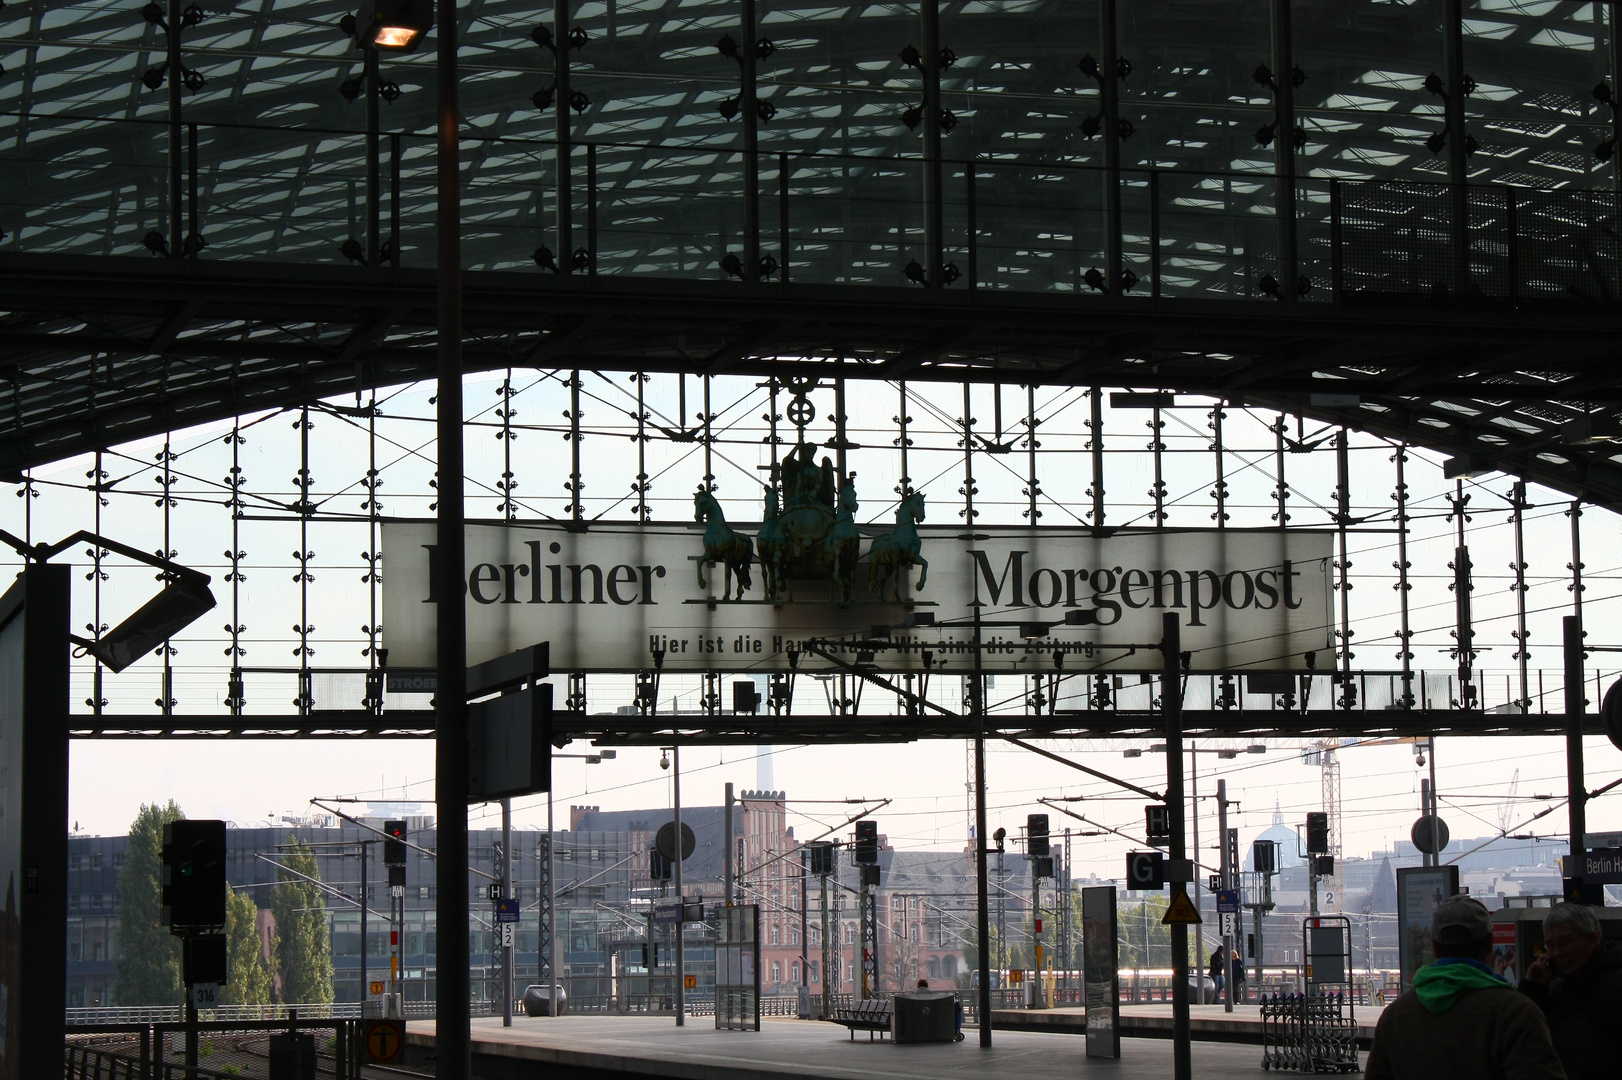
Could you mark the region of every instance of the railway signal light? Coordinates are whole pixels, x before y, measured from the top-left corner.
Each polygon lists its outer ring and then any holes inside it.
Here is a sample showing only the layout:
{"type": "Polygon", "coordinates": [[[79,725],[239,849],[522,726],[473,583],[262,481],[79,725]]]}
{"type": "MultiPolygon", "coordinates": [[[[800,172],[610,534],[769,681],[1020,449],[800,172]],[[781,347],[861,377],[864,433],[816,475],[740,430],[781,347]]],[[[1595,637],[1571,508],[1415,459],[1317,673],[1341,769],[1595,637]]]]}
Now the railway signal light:
{"type": "Polygon", "coordinates": [[[203,929],[223,926],[225,922],[227,886],[225,869],[226,830],[224,821],[179,819],[164,826],[161,878],[162,894],[162,920],[175,934],[187,934],[203,929]]]}

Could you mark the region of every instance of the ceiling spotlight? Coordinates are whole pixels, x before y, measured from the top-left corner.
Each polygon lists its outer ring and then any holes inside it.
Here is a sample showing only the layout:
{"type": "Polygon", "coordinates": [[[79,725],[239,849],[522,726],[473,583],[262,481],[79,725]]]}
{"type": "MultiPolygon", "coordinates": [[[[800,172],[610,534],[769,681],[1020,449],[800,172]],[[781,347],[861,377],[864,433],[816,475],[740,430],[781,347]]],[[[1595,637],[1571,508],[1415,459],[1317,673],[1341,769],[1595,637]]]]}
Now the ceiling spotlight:
{"type": "Polygon", "coordinates": [[[343,81],[339,87],[340,93],[346,101],[354,101],[362,91],[362,80],[358,77],[351,77],[343,81]]]}
{"type": "Polygon", "coordinates": [[[1124,140],[1131,138],[1135,131],[1135,127],[1127,120],[1123,118],[1118,121],[1117,135],[1119,139],[1124,140]]]}
{"type": "Polygon", "coordinates": [[[725,120],[730,121],[734,119],[738,114],[740,110],[739,98],[735,97],[731,97],[717,104],[717,111],[725,120]]]}
{"type": "Polygon", "coordinates": [[[553,105],[555,97],[555,87],[547,87],[534,93],[530,99],[537,109],[544,111],[553,105]]]}
{"type": "Polygon", "coordinates": [[[163,62],[148,68],[142,75],[142,82],[148,89],[157,90],[163,85],[165,78],[167,63],[163,62]]]}
{"type": "Polygon", "coordinates": [[[1218,759],[1229,760],[1235,759],[1240,751],[1233,749],[1218,749],[1217,753],[1218,759]]]}
{"type": "Polygon", "coordinates": [[[379,95],[382,100],[391,104],[399,98],[402,92],[398,83],[391,79],[381,79],[379,86],[379,95]]]}
{"type": "Polygon", "coordinates": [[[718,42],[716,47],[718,52],[724,57],[736,60],[741,60],[741,56],[737,42],[728,35],[724,35],[718,42]]]}
{"type": "Polygon", "coordinates": [[[760,258],[759,269],[759,276],[762,278],[769,278],[775,275],[779,269],[779,264],[775,258],[769,254],[760,258]]]}
{"type": "Polygon", "coordinates": [[[358,32],[358,26],[356,18],[353,14],[346,14],[339,19],[338,28],[339,32],[345,36],[355,38],[358,32]]]}
{"type": "Polygon", "coordinates": [[[922,118],[922,111],[920,107],[913,106],[906,109],[903,114],[903,121],[906,127],[910,129],[916,129],[920,123],[922,118]]]}
{"type": "Polygon", "coordinates": [[[1141,758],[1144,751],[1140,748],[1128,748],[1123,751],[1123,757],[1128,758],[1141,758]]]}
{"type": "Polygon", "coordinates": [[[728,252],[720,260],[719,265],[728,276],[735,277],[741,281],[744,277],[742,263],[738,255],[732,252],[728,252]]]}
{"type": "Polygon", "coordinates": [[[1595,86],[1592,93],[1594,99],[1604,104],[1610,105],[1614,105],[1613,96],[1610,88],[1608,84],[1602,81],[1595,86]]]}
{"type": "Polygon", "coordinates": [[[1276,279],[1270,272],[1257,281],[1257,287],[1262,293],[1275,299],[1282,299],[1280,288],[1276,279]]]}
{"type": "Polygon", "coordinates": [[[763,60],[767,58],[776,51],[776,46],[770,39],[762,38],[757,41],[755,50],[757,58],[763,60]]]}
{"type": "Polygon", "coordinates": [[[591,100],[583,91],[575,90],[570,94],[570,105],[576,113],[584,113],[591,104],[591,100]]]}
{"type": "Polygon", "coordinates": [[[1100,68],[1096,59],[1089,54],[1083,56],[1078,62],[1078,67],[1082,74],[1087,77],[1097,79],[1100,77],[1100,68]]]}
{"type": "Polygon", "coordinates": [[[1080,128],[1085,138],[1090,139],[1098,135],[1101,129],[1102,125],[1101,117],[1097,115],[1089,115],[1080,123],[1080,128]]]}
{"type": "Polygon", "coordinates": [[[1104,278],[1101,272],[1096,268],[1090,268],[1083,274],[1083,281],[1092,291],[1102,292],[1106,291],[1104,278]]]}
{"type": "Polygon", "coordinates": [[[950,69],[957,61],[958,57],[952,49],[948,48],[942,48],[939,55],[940,64],[942,69],[950,69]]]}
{"type": "Polygon", "coordinates": [[[757,100],[757,115],[761,121],[769,123],[775,116],[778,110],[769,100],[757,100]]]}
{"type": "Polygon", "coordinates": [[[1441,152],[1445,145],[1446,139],[1446,128],[1429,136],[1425,141],[1425,145],[1430,152],[1434,154],[1441,152]]]}
{"type": "Polygon", "coordinates": [[[1445,96],[1445,85],[1440,77],[1433,70],[1425,79],[1422,84],[1424,89],[1434,95],[1441,95],[1445,96]]]}
{"type": "Polygon", "coordinates": [[[962,273],[954,262],[948,262],[943,268],[942,275],[944,284],[950,285],[962,277],[962,273]]]}
{"type": "Polygon", "coordinates": [[[617,758],[617,751],[612,749],[599,750],[599,756],[601,760],[613,760],[617,758]]]}
{"type": "Polygon", "coordinates": [[[340,251],[349,261],[364,264],[365,260],[364,250],[358,241],[353,238],[349,238],[340,246],[340,251]]]}
{"type": "Polygon", "coordinates": [[[166,257],[171,253],[166,239],[160,231],[152,230],[145,235],[143,242],[146,249],[155,254],[166,257]]]}
{"type": "Polygon", "coordinates": [[[1265,754],[1269,748],[1264,744],[1252,744],[1246,747],[1246,753],[1253,754],[1265,754]]]}
{"type": "Polygon", "coordinates": [[[535,250],[532,257],[536,264],[545,270],[555,273],[560,272],[553,252],[547,246],[541,246],[535,250]]]}
{"type": "Polygon", "coordinates": [[[1270,68],[1265,65],[1259,65],[1253,73],[1253,78],[1255,82],[1270,89],[1275,88],[1274,75],[1270,68]]]}
{"type": "Polygon", "coordinates": [[[670,760],[667,752],[661,749],[661,756],[659,764],[661,769],[669,770],[670,766],[670,760]]]}
{"type": "Polygon", "coordinates": [[[924,69],[921,54],[917,48],[909,43],[899,55],[905,65],[912,67],[922,72],[924,69]]]}
{"type": "Polygon", "coordinates": [[[530,33],[531,39],[540,47],[550,49],[554,47],[551,29],[543,25],[537,25],[530,33]]]}
{"type": "Polygon", "coordinates": [[[941,110],[939,120],[942,130],[949,133],[957,126],[958,120],[955,114],[949,110],[941,110]]]}
{"type": "Polygon", "coordinates": [[[589,35],[583,28],[576,26],[569,32],[568,39],[569,44],[572,49],[579,49],[584,47],[589,41],[589,35]]]}
{"type": "Polygon", "coordinates": [[[911,260],[904,268],[904,273],[908,280],[920,285],[928,285],[927,276],[923,267],[915,260],[911,260]]]}
{"type": "Polygon", "coordinates": [[[1260,126],[1256,131],[1256,142],[1263,147],[1269,147],[1273,143],[1277,127],[1277,122],[1260,126]]]}
{"type": "Polygon", "coordinates": [[[206,80],[202,73],[196,70],[182,68],[182,83],[185,88],[195,94],[206,84],[206,80]]]}

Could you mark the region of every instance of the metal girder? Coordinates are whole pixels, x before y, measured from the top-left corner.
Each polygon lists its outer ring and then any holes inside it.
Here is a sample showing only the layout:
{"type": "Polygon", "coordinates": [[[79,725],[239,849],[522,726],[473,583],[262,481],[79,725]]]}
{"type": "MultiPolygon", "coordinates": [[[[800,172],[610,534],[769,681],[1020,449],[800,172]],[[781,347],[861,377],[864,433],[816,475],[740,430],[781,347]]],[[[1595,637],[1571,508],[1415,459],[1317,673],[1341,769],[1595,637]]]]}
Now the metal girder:
{"type": "MultiPolygon", "coordinates": [[[[910,380],[1055,385],[1107,385],[1202,394],[1303,414],[1480,462],[1604,506],[1622,509],[1622,472],[1605,446],[1569,446],[1561,425],[1591,409],[1622,404],[1622,381],[1613,372],[1622,315],[1607,307],[1543,312],[1439,303],[1428,307],[1100,297],[847,286],[569,277],[489,270],[467,273],[467,370],[475,371],[558,362],[597,370],[702,373],[723,360],[737,374],[760,376],[799,371],[861,379],[887,378],[901,361],[910,380]],[[1107,342],[1077,361],[1077,341],[1107,342]],[[1325,394],[1355,397],[1357,404],[1323,405],[1325,394]],[[1515,357],[1534,357],[1534,372],[1515,368],[1515,357]]],[[[191,425],[429,377],[435,368],[433,271],[9,254],[0,258],[0,282],[9,312],[0,326],[0,376],[13,390],[0,398],[0,470],[15,471],[191,425]]]]}
{"type": "MultiPolygon", "coordinates": [[[[598,745],[669,745],[671,741],[730,745],[832,740],[847,743],[885,743],[972,738],[980,726],[972,715],[904,715],[662,716],[589,715],[560,711],[554,714],[554,733],[557,738],[589,740],[598,745]]],[[[1320,710],[1308,711],[1185,710],[1186,733],[1204,738],[1278,738],[1556,735],[1564,732],[1564,714],[1488,714],[1477,711],[1415,709],[1411,710],[1320,710]]],[[[433,738],[433,713],[405,710],[377,715],[361,711],[281,715],[78,715],[70,717],[70,738],[433,738]]],[[[1082,710],[1040,716],[988,715],[984,730],[988,735],[1030,739],[1111,739],[1159,737],[1161,718],[1153,712],[1082,710]]],[[[1598,714],[1585,716],[1585,731],[1596,735],[1604,731],[1598,714]]]]}

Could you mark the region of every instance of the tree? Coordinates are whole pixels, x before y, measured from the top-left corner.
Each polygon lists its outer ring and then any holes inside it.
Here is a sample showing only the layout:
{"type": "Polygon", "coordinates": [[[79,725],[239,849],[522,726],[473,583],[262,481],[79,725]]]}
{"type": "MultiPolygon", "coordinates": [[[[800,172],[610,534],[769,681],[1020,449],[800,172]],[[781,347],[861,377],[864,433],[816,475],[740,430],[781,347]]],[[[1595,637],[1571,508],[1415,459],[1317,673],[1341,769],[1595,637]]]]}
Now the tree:
{"type": "Polygon", "coordinates": [[[226,918],[228,980],[221,993],[222,1003],[236,1005],[261,1005],[271,1003],[273,984],[270,970],[263,955],[257,924],[258,907],[246,893],[230,892],[228,896],[226,918]]]}
{"type": "Polygon", "coordinates": [[[185,817],[180,807],[171,799],[167,805],[143,804],[129,828],[125,862],[119,876],[119,925],[120,955],[116,963],[115,1000],[120,1005],[177,1005],[184,1002],[180,939],[173,937],[161,923],[161,857],[164,825],[185,817]]]}
{"type": "Polygon", "coordinates": [[[273,889],[272,904],[278,935],[276,954],[281,983],[281,1001],[293,1004],[329,1004],[334,998],[331,944],[323,892],[311,879],[320,880],[319,866],[309,847],[295,837],[284,852],[278,876],[279,882],[273,889]]]}

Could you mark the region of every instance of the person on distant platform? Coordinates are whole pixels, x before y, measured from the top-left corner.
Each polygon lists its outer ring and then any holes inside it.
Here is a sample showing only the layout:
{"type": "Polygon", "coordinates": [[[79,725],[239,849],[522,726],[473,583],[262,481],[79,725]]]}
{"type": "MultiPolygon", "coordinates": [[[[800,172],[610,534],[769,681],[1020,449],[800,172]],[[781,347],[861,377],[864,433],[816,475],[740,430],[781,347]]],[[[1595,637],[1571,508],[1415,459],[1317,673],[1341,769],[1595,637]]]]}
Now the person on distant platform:
{"type": "Polygon", "coordinates": [[[1600,923],[1591,906],[1564,903],[1554,906],[1543,919],[1545,952],[1529,965],[1519,991],[1539,1006],[1548,1022],[1556,1050],[1570,1080],[1592,1080],[1615,1077],[1622,1071],[1622,944],[1602,940],[1600,923]]]}
{"type": "Polygon", "coordinates": [[[1555,1051],[1545,1018],[1532,1002],[1491,971],[1492,929],[1490,914],[1480,902],[1462,894],[1445,899],[1433,912],[1431,932],[1435,961],[1416,972],[1412,987],[1382,1011],[1366,1063],[1365,1080],[1565,1080],[1566,1074],[1555,1051]]]}
{"type": "Polygon", "coordinates": [[[1236,951],[1232,956],[1231,995],[1233,1002],[1240,1003],[1246,1001],[1246,970],[1243,957],[1236,951]]]}
{"type": "Polygon", "coordinates": [[[1212,1000],[1218,1000],[1225,984],[1225,969],[1227,965],[1227,951],[1225,946],[1219,944],[1209,957],[1208,966],[1208,974],[1214,984],[1215,994],[1212,1000]]]}

